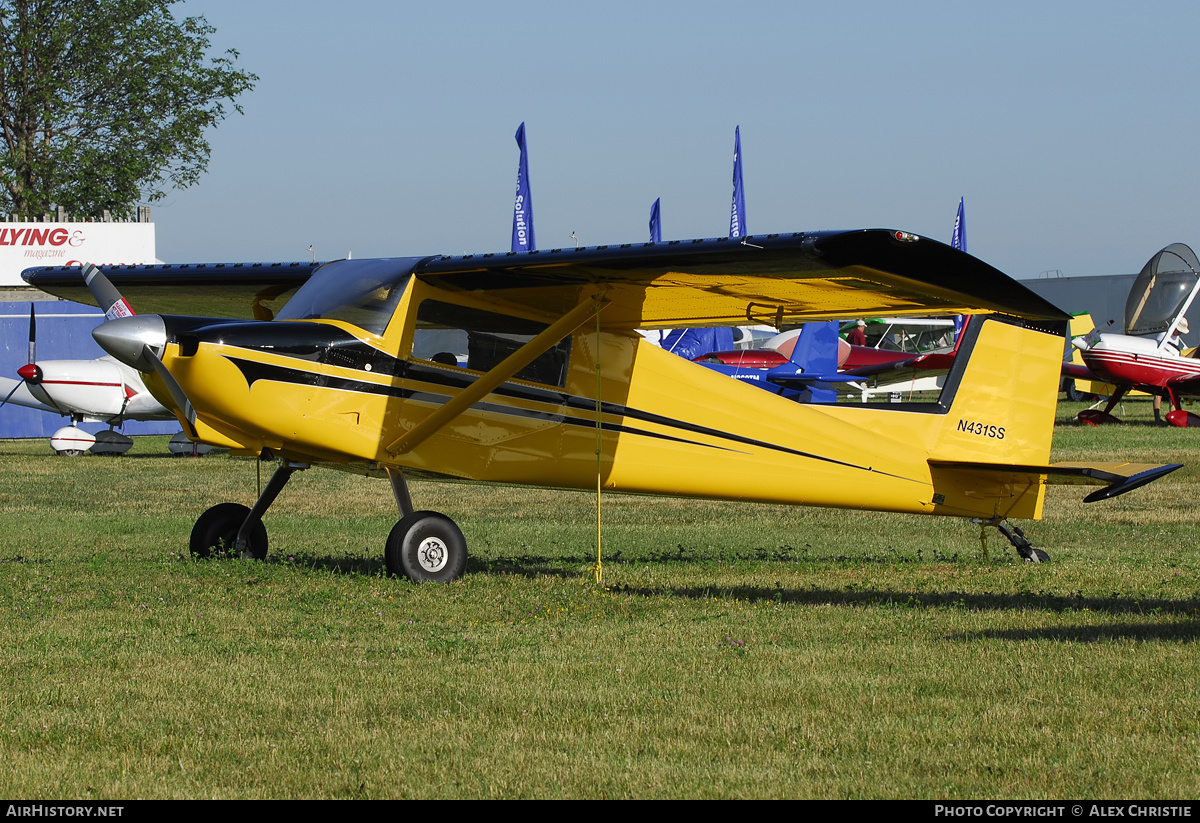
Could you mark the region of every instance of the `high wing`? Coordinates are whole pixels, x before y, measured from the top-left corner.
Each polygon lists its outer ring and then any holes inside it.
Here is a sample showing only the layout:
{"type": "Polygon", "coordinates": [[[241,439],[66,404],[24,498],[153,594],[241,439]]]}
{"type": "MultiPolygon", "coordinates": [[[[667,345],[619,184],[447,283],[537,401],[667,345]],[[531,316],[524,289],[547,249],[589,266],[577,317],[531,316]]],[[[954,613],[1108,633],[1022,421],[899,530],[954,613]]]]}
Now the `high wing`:
{"type": "MultiPolygon", "coordinates": [[[[748,237],[742,243],[724,238],[512,253],[397,259],[397,265],[410,264],[417,278],[448,290],[489,292],[489,297],[551,316],[564,314],[578,305],[585,291],[603,290],[608,305],[601,317],[604,329],[766,324],[873,315],[992,312],[1038,319],[1065,320],[1065,313],[987,264],[940,243],[903,232],[873,229],[847,232],[794,233],[748,237]]],[[[142,312],[269,320],[289,296],[325,263],[101,266],[112,283],[142,312]]],[[[41,290],[71,300],[95,305],[76,267],[26,269],[22,278],[41,290]]]]}
{"type": "Polygon", "coordinates": [[[561,315],[578,305],[585,289],[601,289],[610,303],[600,316],[604,329],[663,328],[763,323],[777,327],[783,323],[862,316],[940,313],[991,312],[1048,320],[1066,320],[1061,310],[987,264],[940,243],[902,232],[873,229],[847,232],[795,233],[748,237],[741,243],[727,238],[543,251],[524,254],[493,254],[427,258],[413,270],[420,280],[448,290],[487,291],[490,297],[552,315],[561,315]]]}
{"type": "MultiPolygon", "coordinates": [[[[271,320],[276,312],[324,263],[287,263],[100,266],[110,281],[144,313],[209,316],[236,319],[271,320]]],[[[47,293],[79,303],[98,305],[85,284],[79,266],[27,268],[21,275],[26,282],[47,293]]]]}

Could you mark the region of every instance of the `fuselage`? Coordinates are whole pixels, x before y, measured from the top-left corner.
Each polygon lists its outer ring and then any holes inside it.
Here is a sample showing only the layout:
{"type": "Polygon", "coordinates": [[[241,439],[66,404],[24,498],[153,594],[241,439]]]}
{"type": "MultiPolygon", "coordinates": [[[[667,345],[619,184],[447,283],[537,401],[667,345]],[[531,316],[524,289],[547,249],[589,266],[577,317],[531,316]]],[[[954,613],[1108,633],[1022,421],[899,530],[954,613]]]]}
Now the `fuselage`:
{"type": "Polygon", "coordinates": [[[93,422],[107,422],[125,419],[171,419],[174,415],[148,391],[139,372],[109,355],[93,360],[44,360],[23,367],[20,371],[30,396],[38,402],[77,419],[93,422]]]}
{"type": "MultiPolygon", "coordinates": [[[[377,306],[267,322],[230,322],[164,317],[167,335],[160,357],[195,409],[200,440],[247,454],[263,454],[377,475],[394,468],[419,476],[584,489],[616,491],[966,516],[1039,517],[1044,488],[1028,479],[993,481],[929,464],[931,458],[1035,464],[1048,460],[1062,337],[1005,322],[981,321],[972,338],[974,349],[938,403],[816,406],[800,404],[737,382],[643,342],[635,330],[599,330],[587,322],[413,443],[411,435],[502,367],[505,360],[558,318],[462,291],[444,290],[412,277],[370,293],[393,291],[384,314],[377,306]],[[1010,376],[1019,366],[1025,392],[1014,398],[1010,376]]],[[[151,373],[146,384],[167,404],[171,398],[161,380],[151,373]]],[[[592,301],[585,287],[576,298],[580,306],[592,301]]]]}
{"type": "Polygon", "coordinates": [[[1081,350],[1081,355],[1085,363],[1092,372],[1107,382],[1132,386],[1161,392],[1172,379],[1180,378],[1184,379],[1200,376],[1200,360],[1193,357],[1184,357],[1172,348],[1160,348],[1157,342],[1152,339],[1120,334],[1102,334],[1096,342],[1081,350]]]}

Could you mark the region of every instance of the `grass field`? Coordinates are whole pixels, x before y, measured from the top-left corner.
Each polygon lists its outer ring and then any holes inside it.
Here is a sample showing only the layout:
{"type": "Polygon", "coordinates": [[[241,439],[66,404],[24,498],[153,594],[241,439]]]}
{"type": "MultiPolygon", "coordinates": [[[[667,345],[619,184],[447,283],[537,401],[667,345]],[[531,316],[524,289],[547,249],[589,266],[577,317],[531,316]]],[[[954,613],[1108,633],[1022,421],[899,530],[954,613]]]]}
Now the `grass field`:
{"type": "MultiPolygon", "coordinates": [[[[1052,554],[1050,565],[1024,564],[993,530],[984,559],[977,527],[962,521],[853,512],[610,496],[604,501],[604,586],[594,584],[595,498],[585,494],[414,482],[416,506],[443,511],[460,522],[472,551],[467,577],[455,584],[418,586],[385,575],[381,547],[397,515],[388,484],[316,469],[298,475],[266,517],[272,547],[267,561],[194,562],[187,556],[187,534],[200,511],[222,500],[253,502],[257,464],[217,455],[195,460],[166,457],[165,438],[145,439],[126,458],[55,458],[44,441],[0,441],[0,762],[0,796],[12,798],[399,797],[1195,798],[1200,792],[1200,649],[1196,507],[1200,482],[1200,432],[1152,426],[1146,402],[1126,404],[1128,424],[1103,430],[1059,423],[1054,460],[1119,459],[1186,463],[1188,468],[1116,500],[1085,506],[1081,488],[1051,488],[1045,521],[1023,525],[1034,544],[1052,554]]],[[[1066,422],[1081,406],[1065,405],[1058,414],[1066,422]]]]}

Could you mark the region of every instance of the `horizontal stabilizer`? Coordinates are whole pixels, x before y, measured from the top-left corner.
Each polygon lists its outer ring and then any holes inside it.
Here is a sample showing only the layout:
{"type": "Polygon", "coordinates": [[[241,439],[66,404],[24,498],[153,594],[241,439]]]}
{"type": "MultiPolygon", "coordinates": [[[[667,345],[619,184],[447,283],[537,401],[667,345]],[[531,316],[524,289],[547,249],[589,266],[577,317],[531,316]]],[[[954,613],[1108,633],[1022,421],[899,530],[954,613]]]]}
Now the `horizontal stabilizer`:
{"type": "Polygon", "coordinates": [[[914,363],[920,358],[919,354],[908,357],[901,357],[888,361],[869,364],[860,366],[848,367],[844,369],[845,374],[861,379],[894,372],[898,374],[902,372],[907,375],[912,373],[914,369],[914,363]]]}
{"type": "Polygon", "coordinates": [[[772,383],[787,387],[797,384],[803,386],[815,383],[848,382],[854,382],[861,379],[855,376],[843,374],[836,371],[828,372],[807,372],[801,367],[791,363],[788,363],[771,369],[766,372],[766,380],[772,383]]]}
{"type": "Polygon", "coordinates": [[[930,459],[929,463],[932,467],[965,471],[986,473],[998,479],[1002,476],[1025,479],[1027,483],[1034,480],[1047,485],[1097,485],[1105,487],[1088,495],[1084,502],[1093,502],[1112,498],[1156,480],[1182,467],[1182,464],[1104,463],[1058,463],[1050,465],[1022,465],[930,459]]]}

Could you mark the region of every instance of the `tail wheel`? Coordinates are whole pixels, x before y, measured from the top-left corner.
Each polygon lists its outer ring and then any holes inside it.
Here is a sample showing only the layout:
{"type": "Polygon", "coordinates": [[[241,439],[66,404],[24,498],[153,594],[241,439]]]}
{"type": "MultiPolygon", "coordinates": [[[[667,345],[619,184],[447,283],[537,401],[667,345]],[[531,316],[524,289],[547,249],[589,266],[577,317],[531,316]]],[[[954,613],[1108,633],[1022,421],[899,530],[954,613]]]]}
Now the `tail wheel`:
{"type": "Polygon", "coordinates": [[[450,582],[462,576],[466,568],[467,550],[465,539],[456,524],[449,518],[437,512],[419,511],[405,516],[393,528],[386,542],[385,557],[388,570],[393,574],[406,576],[415,582],[450,582]]]}
{"type": "MultiPolygon", "coordinates": [[[[237,534],[250,512],[249,507],[234,503],[221,503],[207,510],[198,518],[191,533],[190,550],[193,556],[203,559],[213,556],[231,557],[237,534]]],[[[260,519],[250,534],[247,554],[254,559],[261,560],[266,557],[268,548],[267,532],[260,519]]]]}

